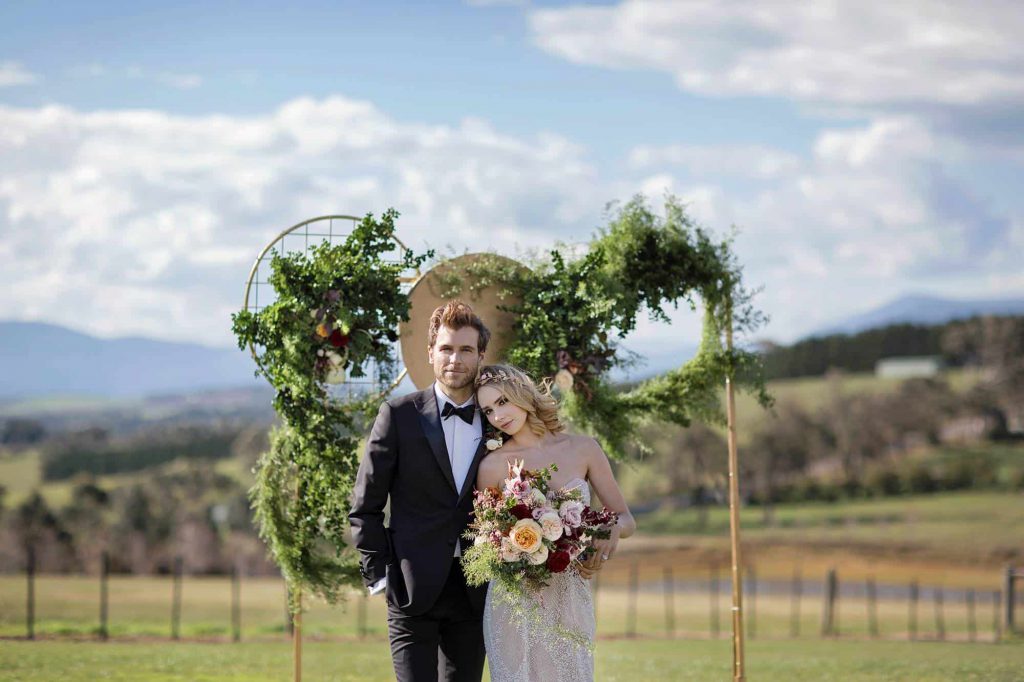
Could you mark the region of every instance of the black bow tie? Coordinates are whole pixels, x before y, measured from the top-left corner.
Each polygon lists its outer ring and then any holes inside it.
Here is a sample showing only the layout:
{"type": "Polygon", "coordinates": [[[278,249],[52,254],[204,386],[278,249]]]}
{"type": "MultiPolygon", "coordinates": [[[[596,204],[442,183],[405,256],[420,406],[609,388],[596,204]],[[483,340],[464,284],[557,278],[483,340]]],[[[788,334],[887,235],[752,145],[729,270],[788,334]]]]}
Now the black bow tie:
{"type": "Polygon", "coordinates": [[[456,407],[450,402],[446,402],[442,410],[442,418],[446,419],[453,415],[458,415],[462,420],[468,424],[472,424],[474,418],[475,404],[471,403],[460,407],[456,407]]]}

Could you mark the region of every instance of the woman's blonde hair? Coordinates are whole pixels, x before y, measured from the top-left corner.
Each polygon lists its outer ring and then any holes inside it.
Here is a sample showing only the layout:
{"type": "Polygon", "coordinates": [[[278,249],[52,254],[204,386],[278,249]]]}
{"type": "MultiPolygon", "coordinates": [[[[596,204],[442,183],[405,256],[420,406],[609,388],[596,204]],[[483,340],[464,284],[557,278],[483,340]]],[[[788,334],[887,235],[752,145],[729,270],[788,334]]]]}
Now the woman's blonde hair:
{"type": "Polygon", "coordinates": [[[475,384],[477,390],[484,386],[491,386],[499,390],[508,401],[527,412],[526,424],[537,436],[543,436],[546,432],[557,433],[564,431],[566,427],[558,415],[558,403],[551,394],[549,382],[543,382],[540,387],[522,370],[509,365],[489,365],[480,369],[475,384]]]}

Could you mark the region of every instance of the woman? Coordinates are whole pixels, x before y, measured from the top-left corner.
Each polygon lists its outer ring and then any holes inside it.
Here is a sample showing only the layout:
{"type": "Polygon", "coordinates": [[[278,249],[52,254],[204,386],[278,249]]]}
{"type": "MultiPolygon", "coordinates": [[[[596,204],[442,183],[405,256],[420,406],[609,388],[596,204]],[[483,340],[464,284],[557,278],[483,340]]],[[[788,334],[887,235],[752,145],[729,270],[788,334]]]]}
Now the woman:
{"type": "Polygon", "coordinates": [[[509,461],[523,460],[525,468],[535,470],[557,465],[549,483],[552,488],[579,487],[585,504],[590,504],[591,486],[607,508],[618,513],[618,521],[608,538],[595,541],[586,561],[564,572],[554,574],[550,583],[541,593],[541,614],[544,626],[511,617],[507,601],[494,593],[497,585],[492,582],[488,589],[484,614],[484,636],[491,679],[496,682],[593,680],[593,658],[590,650],[550,635],[556,625],[582,633],[593,643],[596,627],[592,592],[586,578],[614,556],[619,539],[631,536],[636,525],[613,475],[608,458],[594,438],[564,434],[565,428],[558,415],[556,402],[547,390],[541,391],[526,373],[508,365],[493,365],[482,368],[476,380],[476,402],[491,426],[502,431],[504,443],[481,460],[476,483],[478,489],[501,485],[507,475],[509,461]]]}

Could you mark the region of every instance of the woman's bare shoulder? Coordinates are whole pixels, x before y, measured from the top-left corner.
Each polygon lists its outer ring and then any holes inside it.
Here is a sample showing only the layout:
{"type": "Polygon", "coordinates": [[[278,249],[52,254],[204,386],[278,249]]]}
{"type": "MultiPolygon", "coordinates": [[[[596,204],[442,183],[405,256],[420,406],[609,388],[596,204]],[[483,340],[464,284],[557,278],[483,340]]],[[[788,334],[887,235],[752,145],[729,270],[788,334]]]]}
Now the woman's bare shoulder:
{"type": "Polygon", "coordinates": [[[570,434],[568,443],[572,450],[580,455],[591,456],[598,454],[603,454],[603,450],[597,440],[591,436],[575,434],[570,434]]]}

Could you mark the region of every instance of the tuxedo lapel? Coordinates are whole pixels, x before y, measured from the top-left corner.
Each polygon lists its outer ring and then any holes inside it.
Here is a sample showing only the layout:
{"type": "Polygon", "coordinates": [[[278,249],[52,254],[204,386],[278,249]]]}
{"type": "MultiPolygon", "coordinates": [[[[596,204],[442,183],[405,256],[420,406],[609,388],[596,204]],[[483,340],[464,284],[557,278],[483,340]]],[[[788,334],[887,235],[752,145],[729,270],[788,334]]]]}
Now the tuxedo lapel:
{"type": "Polygon", "coordinates": [[[480,461],[486,453],[486,443],[485,438],[486,432],[484,426],[487,417],[480,415],[481,423],[481,435],[479,443],[459,495],[459,501],[470,491],[474,488],[474,486],[480,461]]]}
{"type": "Polygon", "coordinates": [[[458,493],[453,474],[449,455],[445,442],[444,432],[441,423],[433,385],[426,390],[421,392],[419,397],[416,401],[422,427],[434,456],[437,461],[453,491],[458,493]]]}

